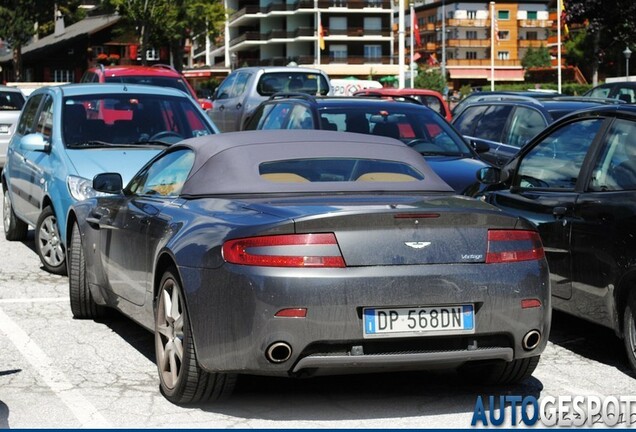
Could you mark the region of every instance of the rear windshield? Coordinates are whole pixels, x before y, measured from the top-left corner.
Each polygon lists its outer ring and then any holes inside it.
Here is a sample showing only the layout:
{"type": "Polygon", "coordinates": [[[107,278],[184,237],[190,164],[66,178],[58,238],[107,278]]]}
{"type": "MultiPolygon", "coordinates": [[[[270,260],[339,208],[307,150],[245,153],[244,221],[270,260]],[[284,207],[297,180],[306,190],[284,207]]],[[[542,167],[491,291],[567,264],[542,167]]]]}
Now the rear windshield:
{"type": "Polygon", "coordinates": [[[17,111],[21,110],[24,104],[25,99],[21,93],[15,92],[0,91],[0,111],[17,111]]]}
{"type": "Polygon", "coordinates": [[[117,76],[113,77],[106,77],[104,82],[111,83],[120,83],[139,84],[163,87],[175,88],[184,92],[192,96],[186,84],[183,79],[175,77],[171,78],[166,77],[148,76],[117,76]]]}
{"type": "Polygon", "coordinates": [[[302,72],[270,72],[265,73],[261,76],[257,85],[257,92],[262,96],[270,96],[276,93],[283,92],[298,92],[307,93],[315,95],[327,95],[330,89],[330,85],[323,75],[314,73],[302,72]]]}
{"type": "Polygon", "coordinates": [[[306,182],[350,182],[354,181],[377,182],[410,182],[423,180],[425,176],[414,168],[404,163],[384,160],[352,158],[309,158],[307,159],[295,159],[265,162],[259,165],[259,172],[262,178],[271,182],[289,183],[306,182]]]}

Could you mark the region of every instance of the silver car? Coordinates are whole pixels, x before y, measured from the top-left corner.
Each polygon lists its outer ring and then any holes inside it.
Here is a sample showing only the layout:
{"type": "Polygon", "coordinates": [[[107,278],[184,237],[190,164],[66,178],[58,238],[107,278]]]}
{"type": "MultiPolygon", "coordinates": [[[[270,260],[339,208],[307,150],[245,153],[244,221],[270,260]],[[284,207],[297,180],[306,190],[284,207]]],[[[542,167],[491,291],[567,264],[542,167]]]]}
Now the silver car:
{"type": "Polygon", "coordinates": [[[315,95],[331,95],[330,77],[320,69],[292,67],[245,67],[233,71],[221,84],[216,90],[212,98],[213,102],[213,108],[207,111],[209,115],[218,128],[223,132],[237,131],[242,129],[260,103],[266,100],[275,93],[284,92],[307,93],[315,95]]]}
{"type": "Polygon", "coordinates": [[[7,152],[9,142],[15,131],[20,113],[25,102],[25,98],[21,90],[15,87],[5,86],[0,86],[0,169],[4,168],[7,152]]]}

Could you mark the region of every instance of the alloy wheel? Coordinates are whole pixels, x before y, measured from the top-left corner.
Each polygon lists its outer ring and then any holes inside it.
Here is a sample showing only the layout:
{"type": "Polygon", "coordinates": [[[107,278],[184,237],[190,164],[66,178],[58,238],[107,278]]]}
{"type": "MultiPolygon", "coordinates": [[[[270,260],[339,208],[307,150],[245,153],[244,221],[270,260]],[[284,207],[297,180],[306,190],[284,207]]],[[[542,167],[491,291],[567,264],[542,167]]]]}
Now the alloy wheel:
{"type": "Polygon", "coordinates": [[[58,267],[64,262],[65,258],[62,246],[55,216],[48,216],[40,226],[38,233],[39,250],[42,258],[46,263],[52,267],[58,267]]]}
{"type": "Polygon", "coordinates": [[[5,191],[3,201],[3,220],[4,232],[6,233],[10,230],[11,222],[11,214],[12,210],[11,205],[11,201],[9,197],[8,191],[5,191]]]}
{"type": "Polygon", "coordinates": [[[181,376],[184,353],[184,322],[183,303],[180,291],[178,286],[173,279],[167,279],[162,287],[157,308],[157,315],[156,334],[155,338],[157,357],[157,362],[162,379],[167,388],[175,388],[177,385],[181,376]]]}

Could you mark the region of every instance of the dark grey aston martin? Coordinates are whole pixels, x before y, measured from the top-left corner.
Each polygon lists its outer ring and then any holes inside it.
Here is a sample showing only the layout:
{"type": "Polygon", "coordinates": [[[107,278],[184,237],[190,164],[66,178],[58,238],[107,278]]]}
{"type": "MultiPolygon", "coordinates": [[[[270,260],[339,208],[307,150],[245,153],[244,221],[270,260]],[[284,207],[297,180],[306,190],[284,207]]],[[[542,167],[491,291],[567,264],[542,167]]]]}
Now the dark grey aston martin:
{"type": "Polygon", "coordinates": [[[68,256],[71,308],[75,318],[99,318],[105,306],[116,308],[154,332],[161,391],[173,403],[187,403],[217,399],[230,393],[239,373],[297,377],[335,373],[425,369],[435,367],[457,368],[466,378],[494,383],[510,383],[525,379],[533,372],[547,343],[551,314],[548,270],[540,237],[528,221],[509,216],[481,201],[454,195],[450,187],[440,180],[416,151],[391,138],[326,131],[274,131],[228,133],[186,140],[169,148],[150,161],[123,190],[119,174],[101,174],[92,181],[94,189],[111,194],[74,204],[68,219],[68,256]]]}

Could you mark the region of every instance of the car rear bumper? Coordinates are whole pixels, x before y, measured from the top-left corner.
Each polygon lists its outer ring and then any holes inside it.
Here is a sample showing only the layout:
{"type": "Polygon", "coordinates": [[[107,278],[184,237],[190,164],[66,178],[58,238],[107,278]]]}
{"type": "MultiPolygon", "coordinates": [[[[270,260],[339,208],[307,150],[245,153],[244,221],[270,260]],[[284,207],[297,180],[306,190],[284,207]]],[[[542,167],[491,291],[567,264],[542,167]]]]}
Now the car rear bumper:
{"type": "Polygon", "coordinates": [[[542,354],[547,342],[551,320],[548,269],[544,261],[529,261],[510,265],[469,264],[465,265],[424,265],[334,269],[280,269],[225,265],[215,271],[180,267],[199,363],[206,370],[273,375],[332,374],[343,372],[379,370],[409,370],[459,366],[465,362],[483,360],[510,360],[542,354]],[[475,309],[474,333],[468,334],[444,334],[375,338],[365,338],[363,334],[364,321],[361,310],[366,307],[401,307],[454,305],[473,304],[475,309]],[[278,342],[289,350],[289,359],[273,363],[265,354],[278,342]],[[282,318],[274,315],[284,308],[307,308],[306,318],[282,318]],[[529,331],[540,332],[541,338],[535,349],[524,349],[522,341],[529,331]],[[539,299],[541,307],[522,308],[521,300],[539,299]]]}

